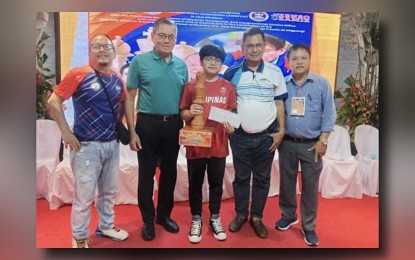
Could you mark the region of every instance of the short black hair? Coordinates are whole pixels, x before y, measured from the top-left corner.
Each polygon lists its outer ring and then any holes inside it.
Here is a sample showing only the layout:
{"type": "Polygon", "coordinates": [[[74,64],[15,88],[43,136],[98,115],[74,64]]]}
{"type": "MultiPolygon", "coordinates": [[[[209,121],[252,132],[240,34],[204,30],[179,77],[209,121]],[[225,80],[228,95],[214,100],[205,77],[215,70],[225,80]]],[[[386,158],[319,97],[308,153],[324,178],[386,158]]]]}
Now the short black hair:
{"type": "Polygon", "coordinates": [[[200,60],[202,60],[206,57],[208,56],[212,56],[219,59],[223,62],[226,56],[226,54],[224,50],[221,46],[213,44],[209,44],[205,45],[200,49],[199,54],[200,60]]]}
{"type": "Polygon", "coordinates": [[[297,44],[292,45],[287,52],[287,58],[289,59],[290,56],[292,52],[298,50],[298,49],[302,49],[306,50],[306,51],[309,55],[311,59],[311,51],[309,46],[305,44],[301,43],[297,43],[297,44]]]}
{"type": "Polygon", "coordinates": [[[264,42],[265,42],[265,36],[263,31],[258,27],[250,27],[244,31],[242,40],[242,44],[244,44],[248,36],[252,36],[260,34],[261,35],[264,42]]]}

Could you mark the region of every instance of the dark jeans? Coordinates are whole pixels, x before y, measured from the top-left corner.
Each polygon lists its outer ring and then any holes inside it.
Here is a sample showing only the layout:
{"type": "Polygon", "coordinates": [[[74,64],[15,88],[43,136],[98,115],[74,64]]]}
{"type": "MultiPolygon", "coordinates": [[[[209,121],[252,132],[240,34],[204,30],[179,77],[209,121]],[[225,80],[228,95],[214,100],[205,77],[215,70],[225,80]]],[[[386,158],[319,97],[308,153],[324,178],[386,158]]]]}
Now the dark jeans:
{"type": "Polygon", "coordinates": [[[209,205],[210,215],[219,214],[221,204],[223,189],[223,180],[226,162],[226,158],[202,158],[198,159],[187,159],[187,165],[189,180],[189,202],[192,215],[201,215],[202,211],[202,189],[205,173],[207,171],[208,182],[209,186],[209,205]]]}
{"type": "Polygon", "coordinates": [[[297,202],[296,188],[298,167],[298,163],[300,162],[301,168],[301,176],[302,184],[300,208],[302,224],[302,228],[307,231],[311,231],[315,229],[315,223],[317,214],[318,200],[318,191],[319,179],[322,168],[322,161],[319,157],[317,164],[315,161],[314,151],[306,151],[315,144],[315,141],[305,143],[289,141],[284,139],[279,147],[280,184],[279,204],[282,214],[282,218],[289,220],[292,219],[297,218],[296,214],[297,202]]]}
{"type": "Polygon", "coordinates": [[[271,170],[274,154],[268,151],[273,141],[269,133],[276,132],[276,124],[274,123],[264,132],[256,134],[248,134],[243,131],[241,127],[234,132],[230,137],[230,142],[233,155],[233,160],[235,172],[235,178],[233,182],[233,187],[235,199],[235,210],[238,216],[249,216],[248,211],[250,195],[251,174],[252,172],[252,190],[250,215],[256,217],[262,218],[265,205],[269,191],[271,170]]]}
{"type": "Polygon", "coordinates": [[[153,223],[155,216],[155,209],[153,201],[154,178],[157,162],[160,158],[160,174],[158,192],[157,215],[160,218],[169,218],[173,208],[174,200],[173,196],[177,175],[177,159],[179,150],[178,139],[179,131],[183,126],[183,121],[177,116],[170,118],[166,121],[158,117],[154,117],[149,115],[139,114],[137,118],[136,131],[138,133],[143,149],[138,153],[139,169],[138,198],[138,202],[142,217],[144,223],[153,223]]]}

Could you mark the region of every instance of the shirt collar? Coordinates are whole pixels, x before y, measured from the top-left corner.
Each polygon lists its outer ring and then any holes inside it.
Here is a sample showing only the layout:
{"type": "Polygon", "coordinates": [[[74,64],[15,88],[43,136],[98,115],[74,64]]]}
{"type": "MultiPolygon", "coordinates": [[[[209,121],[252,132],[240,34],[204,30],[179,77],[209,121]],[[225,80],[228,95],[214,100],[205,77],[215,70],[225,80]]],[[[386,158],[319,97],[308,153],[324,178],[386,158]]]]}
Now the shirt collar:
{"type": "MultiPolygon", "coordinates": [[[[153,59],[158,60],[165,59],[159,55],[155,50],[155,49],[154,47],[152,51],[153,53],[153,59]]],[[[178,58],[174,55],[172,53],[170,61],[168,63],[176,61],[178,58]]]]}
{"type": "MultiPolygon", "coordinates": [[[[250,70],[246,62],[246,59],[243,60],[242,72],[251,71],[252,71],[251,68],[250,70]]],[[[264,62],[262,59],[261,61],[256,71],[256,72],[263,73],[264,67],[264,62]]]]}
{"type": "MultiPolygon", "coordinates": [[[[306,80],[306,82],[314,82],[315,78],[315,75],[313,73],[309,72],[308,72],[306,80]]],[[[295,83],[294,79],[293,78],[292,74],[291,74],[287,76],[286,79],[286,83],[290,82],[295,83]]]]}

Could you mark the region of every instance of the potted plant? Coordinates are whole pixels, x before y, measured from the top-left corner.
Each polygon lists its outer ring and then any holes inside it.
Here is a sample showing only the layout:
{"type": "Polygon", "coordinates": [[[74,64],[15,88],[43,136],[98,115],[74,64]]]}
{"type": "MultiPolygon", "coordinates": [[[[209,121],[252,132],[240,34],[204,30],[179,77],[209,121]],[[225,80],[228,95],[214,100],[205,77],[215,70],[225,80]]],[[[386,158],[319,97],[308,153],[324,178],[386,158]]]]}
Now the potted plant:
{"type": "Polygon", "coordinates": [[[45,45],[45,42],[49,37],[46,32],[43,31],[40,39],[36,47],[36,110],[38,119],[51,119],[51,117],[47,105],[47,101],[53,90],[53,84],[52,80],[55,76],[55,74],[50,74],[51,70],[43,66],[48,58],[47,54],[42,51],[45,45]]]}
{"type": "Polygon", "coordinates": [[[342,14],[342,19],[344,24],[344,28],[350,32],[350,37],[347,42],[357,54],[357,66],[355,74],[347,77],[344,81],[348,86],[343,90],[336,88],[334,92],[334,98],[338,100],[337,115],[336,124],[347,126],[352,140],[354,140],[354,132],[357,125],[366,124],[379,128],[379,106],[378,102],[379,90],[379,13],[367,12],[360,12],[358,13],[352,13],[342,14]]]}

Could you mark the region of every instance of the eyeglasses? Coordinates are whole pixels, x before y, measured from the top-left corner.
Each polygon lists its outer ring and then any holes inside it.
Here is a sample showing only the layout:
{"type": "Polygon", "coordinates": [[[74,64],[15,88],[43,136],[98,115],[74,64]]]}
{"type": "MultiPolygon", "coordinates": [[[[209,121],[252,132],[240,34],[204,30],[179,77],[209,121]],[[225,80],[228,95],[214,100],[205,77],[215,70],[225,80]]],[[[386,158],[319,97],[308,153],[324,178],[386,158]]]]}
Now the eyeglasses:
{"type": "Polygon", "coordinates": [[[203,60],[204,61],[210,63],[214,62],[216,64],[221,64],[222,62],[222,60],[218,58],[211,56],[206,56],[208,57],[204,57],[203,60]]]}
{"type": "Polygon", "coordinates": [[[167,37],[169,41],[172,41],[176,39],[176,36],[172,34],[168,35],[163,33],[156,34],[158,33],[154,33],[156,36],[157,34],[158,39],[161,40],[165,40],[167,37]]]}
{"type": "Polygon", "coordinates": [[[92,50],[96,50],[97,51],[101,49],[101,47],[105,50],[109,50],[113,49],[113,46],[110,44],[90,44],[90,47],[92,50]]]}
{"type": "Polygon", "coordinates": [[[257,49],[261,49],[265,46],[264,45],[263,43],[260,43],[256,44],[248,44],[244,46],[249,50],[254,50],[255,48],[257,49]]]}

